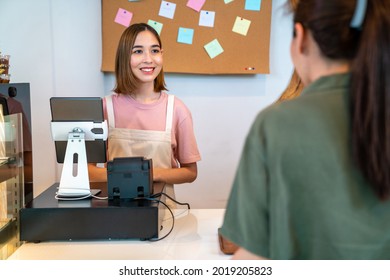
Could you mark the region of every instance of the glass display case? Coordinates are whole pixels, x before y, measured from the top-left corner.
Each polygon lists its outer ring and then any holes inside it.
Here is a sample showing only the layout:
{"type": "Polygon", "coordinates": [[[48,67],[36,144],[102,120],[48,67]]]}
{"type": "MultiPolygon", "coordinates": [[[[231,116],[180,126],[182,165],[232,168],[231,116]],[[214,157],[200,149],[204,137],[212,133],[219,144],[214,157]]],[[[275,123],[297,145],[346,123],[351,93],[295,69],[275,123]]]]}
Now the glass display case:
{"type": "Polygon", "coordinates": [[[0,82],[0,105],[3,109],[4,115],[9,115],[21,113],[22,115],[22,125],[23,147],[24,171],[24,186],[25,204],[33,200],[33,167],[32,144],[32,137],[31,104],[30,83],[17,83],[1,84],[0,82]]]}
{"type": "Polygon", "coordinates": [[[0,259],[7,259],[21,244],[19,236],[19,211],[24,204],[24,179],[22,127],[22,114],[3,115],[3,106],[0,106],[0,259]]]}

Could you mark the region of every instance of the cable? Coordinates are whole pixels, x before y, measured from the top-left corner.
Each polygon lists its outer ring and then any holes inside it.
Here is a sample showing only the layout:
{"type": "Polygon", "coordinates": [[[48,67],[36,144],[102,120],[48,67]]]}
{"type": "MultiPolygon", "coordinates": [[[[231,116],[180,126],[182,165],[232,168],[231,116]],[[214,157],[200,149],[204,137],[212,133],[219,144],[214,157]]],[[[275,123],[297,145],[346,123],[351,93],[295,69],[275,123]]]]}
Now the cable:
{"type": "Polygon", "coordinates": [[[94,195],[90,194],[80,197],[65,197],[57,194],[56,192],[55,199],[60,200],[74,201],[81,200],[92,197],[96,199],[105,200],[109,199],[107,198],[109,197],[101,197],[94,195]]]}
{"type": "Polygon", "coordinates": [[[151,196],[151,198],[155,198],[159,197],[163,195],[165,196],[174,202],[180,205],[186,205],[189,210],[190,208],[190,204],[188,203],[183,203],[178,201],[174,199],[170,196],[163,192],[162,192],[155,194],[151,196]]]}
{"type": "Polygon", "coordinates": [[[94,199],[106,200],[109,198],[107,197],[100,197],[95,195],[91,195],[91,197],[96,198],[94,199]]]}
{"type": "Polygon", "coordinates": [[[148,241],[153,242],[159,241],[167,237],[172,231],[174,227],[174,223],[175,219],[174,215],[172,211],[168,205],[166,203],[154,198],[150,197],[136,197],[138,198],[134,198],[134,200],[146,200],[153,201],[158,203],[162,203],[169,211],[171,215],[172,219],[172,225],[168,233],[162,237],[160,238],[155,239],[151,238],[144,239],[144,241],[148,241]]]}
{"type": "MultiPolygon", "coordinates": [[[[176,203],[180,205],[186,205],[189,211],[190,209],[190,204],[188,203],[183,203],[178,201],[174,199],[170,196],[163,192],[161,192],[151,196],[148,198],[139,198],[153,201],[160,203],[162,203],[169,211],[171,215],[172,220],[172,224],[171,228],[168,233],[164,236],[160,238],[156,239],[146,239],[146,241],[150,241],[152,242],[159,241],[167,237],[172,231],[174,227],[175,217],[170,207],[164,202],[155,198],[160,197],[163,195],[165,196],[176,203]]],[[[181,215],[182,213],[178,214],[181,215]]],[[[167,219],[163,220],[166,221],[167,219]]]]}
{"type": "MultiPolygon", "coordinates": [[[[71,196],[59,195],[58,191],[57,193],[56,191],[55,199],[57,200],[74,201],[86,199],[92,197],[98,199],[105,200],[109,198],[107,197],[100,197],[92,194],[92,192],[91,192],[88,194],[81,196],[77,196],[75,195],[71,196]]],[[[63,190],[76,190],[78,191],[80,189],[74,188],[60,188],[63,190]]]]}
{"type": "Polygon", "coordinates": [[[82,200],[90,197],[93,195],[89,194],[84,196],[78,197],[66,197],[59,195],[58,196],[58,192],[57,194],[56,192],[55,199],[60,200],[73,201],[82,200]]]}

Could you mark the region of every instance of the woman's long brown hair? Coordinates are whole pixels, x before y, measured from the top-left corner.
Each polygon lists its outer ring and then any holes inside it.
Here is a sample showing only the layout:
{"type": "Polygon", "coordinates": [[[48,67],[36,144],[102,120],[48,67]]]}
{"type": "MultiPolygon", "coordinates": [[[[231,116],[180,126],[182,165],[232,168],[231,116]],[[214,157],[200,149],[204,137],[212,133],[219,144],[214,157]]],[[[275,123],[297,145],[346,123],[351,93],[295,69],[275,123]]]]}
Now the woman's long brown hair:
{"type": "Polygon", "coordinates": [[[390,197],[390,14],[390,0],[367,0],[367,8],[364,20],[360,28],[351,28],[350,23],[358,1],[348,0],[300,0],[294,18],[294,22],[299,22],[306,28],[310,30],[323,55],[332,59],[351,60],[350,106],[351,120],[351,142],[353,159],[356,165],[367,179],[380,199],[385,200],[390,197]]]}
{"type": "MultiPolygon", "coordinates": [[[[144,31],[148,31],[154,34],[159,43],[161,50],[162,48],[162,43],[160,38],[158,34],[154,28],[145,23],[137,23],[131,25],[123,32],[119,41],[116,54],[115,65],[115,70],[116,84],[113,90],[115,93],[122,94],[129,94],[135,91],[139,86],[139,82],[131,70],[130,62],[131,56],[131,52],[135,42],[136,38],[139,33],[144,31]]],[[[156,78],[154,82],[154,91],[159,92],[163,90],[167,90],[165,83],[163,68],[160,72],[156,78]]]]}

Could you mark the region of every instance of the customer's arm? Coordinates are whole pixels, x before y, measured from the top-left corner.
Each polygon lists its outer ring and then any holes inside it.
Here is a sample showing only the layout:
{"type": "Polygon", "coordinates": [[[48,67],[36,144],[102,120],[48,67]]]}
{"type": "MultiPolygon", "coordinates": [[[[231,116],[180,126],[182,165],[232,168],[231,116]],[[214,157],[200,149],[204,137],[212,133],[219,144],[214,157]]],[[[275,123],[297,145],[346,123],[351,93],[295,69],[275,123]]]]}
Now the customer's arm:
{"type": "Polygon", "coordinates": [[[241,247],[234,253],[234,254],[232,258],[234,260],[266,260],[266,258],[256,255],[248,251],[241,247]]]}

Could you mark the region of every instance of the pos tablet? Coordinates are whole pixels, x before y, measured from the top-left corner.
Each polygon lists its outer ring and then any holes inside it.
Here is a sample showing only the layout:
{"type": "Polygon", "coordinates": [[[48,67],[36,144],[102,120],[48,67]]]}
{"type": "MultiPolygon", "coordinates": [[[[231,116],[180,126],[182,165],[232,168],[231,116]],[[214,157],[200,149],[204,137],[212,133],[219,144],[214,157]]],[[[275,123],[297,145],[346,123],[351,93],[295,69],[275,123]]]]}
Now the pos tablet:
{"type": "Polygon", "coordinates": [[[89,184],[88,168],[87,163],[102,163],[106,162],[107,123],[104,119],[102,101],[101,97],[52,97],[50,100],[51,112],[52,116],[51,127],[52,137],[55,142],[56,156],[58,163],[64,163],[58,194],[58,198],[71,197],[87,197],[91,195],[89,184]]]}

